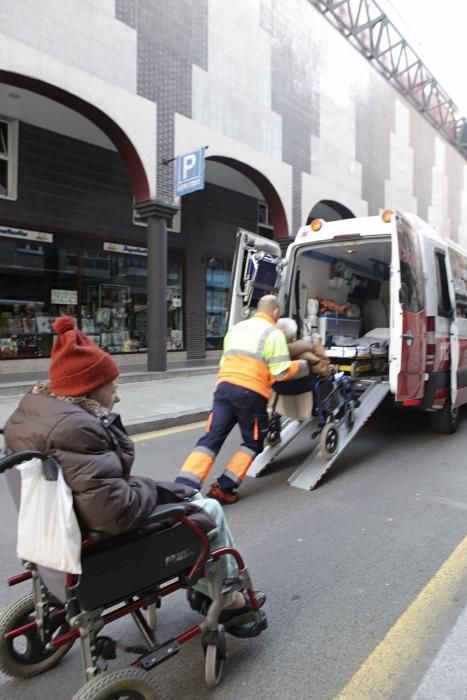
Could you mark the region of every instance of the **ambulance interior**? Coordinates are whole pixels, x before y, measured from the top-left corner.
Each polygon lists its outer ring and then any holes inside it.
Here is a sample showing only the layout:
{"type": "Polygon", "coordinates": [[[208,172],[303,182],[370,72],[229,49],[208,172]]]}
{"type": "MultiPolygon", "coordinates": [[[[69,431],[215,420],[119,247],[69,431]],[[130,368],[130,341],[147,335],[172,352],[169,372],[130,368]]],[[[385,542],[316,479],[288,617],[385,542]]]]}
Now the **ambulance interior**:
{"type": "Polygon", "coordinates": [[[290,303],[291,315],[301,320],[301,336],[308,336],[319,332],[327,354],[335,365],[354,376],[388,373],[389,335],[389,319],[391,242],[389,238],[358,239],[354,238],[298,248],[294,263],[290,261],[293,266],[290,303]]]}

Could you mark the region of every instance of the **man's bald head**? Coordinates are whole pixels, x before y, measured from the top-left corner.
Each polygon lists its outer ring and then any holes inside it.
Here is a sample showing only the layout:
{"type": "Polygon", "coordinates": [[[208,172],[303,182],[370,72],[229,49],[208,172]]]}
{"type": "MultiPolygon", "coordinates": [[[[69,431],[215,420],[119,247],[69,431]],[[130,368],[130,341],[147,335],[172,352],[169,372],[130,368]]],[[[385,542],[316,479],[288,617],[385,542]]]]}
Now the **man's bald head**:
{"type": "Polygon", "coordinates": [[[258,302],[257,309],[258,313],[263,313],[268,315],[275,321],[277,321],[280,315],[280,305],[278,300],[276,296],[268,294],[260,298],[258,302]]]}

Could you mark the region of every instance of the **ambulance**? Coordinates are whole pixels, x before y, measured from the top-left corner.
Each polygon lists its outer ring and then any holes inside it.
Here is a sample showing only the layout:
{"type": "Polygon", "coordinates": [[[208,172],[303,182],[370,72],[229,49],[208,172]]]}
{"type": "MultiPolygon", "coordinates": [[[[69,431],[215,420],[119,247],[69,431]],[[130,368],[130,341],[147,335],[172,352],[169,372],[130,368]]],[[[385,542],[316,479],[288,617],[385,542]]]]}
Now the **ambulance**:
{"type": "Polygon", "coordinates": [[[300,336],[320,334],[329,357],[336,367],[360,379],[370,380],[375,377],[388,384],[390,394],[398,406],[429,412],[432,427],[436,432],[453,433],[458,427],[459,407],[467,401],[467,252],[454,242],[447,240],[417,216],[385,209],[380,215],[327,222],[317,219],[300,229],[284,255],[278,242],[239,229],[233,269],[228,326],[248,317],[254,312],[258,299],[266,293],[277,293],[281,302],[283,315],[292,317],[298,322],[300,336]]]}

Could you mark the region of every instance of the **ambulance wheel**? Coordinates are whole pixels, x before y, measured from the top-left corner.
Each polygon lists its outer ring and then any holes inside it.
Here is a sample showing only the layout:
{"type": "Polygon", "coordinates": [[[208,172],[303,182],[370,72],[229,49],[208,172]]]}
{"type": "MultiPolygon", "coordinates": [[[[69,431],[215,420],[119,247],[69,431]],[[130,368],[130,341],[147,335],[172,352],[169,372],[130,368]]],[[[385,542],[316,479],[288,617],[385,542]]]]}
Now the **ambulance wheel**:
{"type": "MultiPolygon", "coordinates": [[[[33,594],[28,594],[6,608],[0,615],[0,670],[7,675],[17,678],[29,678],[46,671],[56,665],[72,647],[74,640],[55,649],[47,650],[36,630],[28,631],[12,639],[4,639],[7,632],[35,621],[35,606],[33,594]]],[[[69,630],[69,625],[65,621],[50,621],[49,629],[51,636],[55,637],[69,630]]],[[[51,604],[51,613],[55,610],[51,604]]]]}
{"type": "Polygon", "coordinates": [[[157,700],[157,687],[154,679],[150,673],[143,670],[134,668],[110,672],[104,672],[100,673],[82,686],[73,697],[72,700],[157,700]]]}
{"type": "Polygon", "coordinates": [[[460,417],[458,408],[452,408],[451,401],[449,397],[445,403],[444,407],[440,410],[432,413],[430,413],[431,427],[435,432],[445,434],[451,434],[457,431],[459,420],[460,417]]]}
{"type": "Polygon", "coordinates": [[[337,450],[339,439],[339,434],[337,426],[334,422],[328,422],[322,429],[320,437],[320,449],[321,453],[325,459],[331,459],[337,450]]]}

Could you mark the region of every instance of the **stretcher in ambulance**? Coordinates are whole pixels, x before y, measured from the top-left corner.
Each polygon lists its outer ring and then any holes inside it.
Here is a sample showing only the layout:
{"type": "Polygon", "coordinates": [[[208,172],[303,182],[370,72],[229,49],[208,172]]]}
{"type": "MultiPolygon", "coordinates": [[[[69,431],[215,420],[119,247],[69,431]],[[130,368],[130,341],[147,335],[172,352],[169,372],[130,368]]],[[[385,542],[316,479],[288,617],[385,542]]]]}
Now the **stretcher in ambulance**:
{"type": "Polygon", "coordinates": [[[375,377],[388,382],[390,393],[398,405],[429,411],[433,430],[451,434],[458,426],[458,407],[467,401],[467,252],[441,235],[415,215],[386,210],[377,216],[327,222],[315,220],[300,229],[283,258],[278,241],[267,239],[244,230],[238,232],[231,293],[229,326],[253,314],[258,300],[264,293],[277,293],[284,313],[297,321],[301,338],[319,332],[331,360],[337,367],[353,376],[368,379],[375,377]]]}

